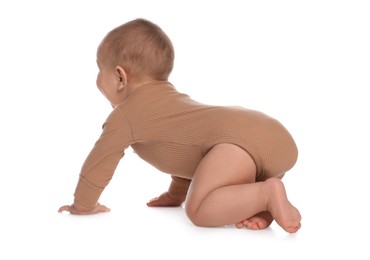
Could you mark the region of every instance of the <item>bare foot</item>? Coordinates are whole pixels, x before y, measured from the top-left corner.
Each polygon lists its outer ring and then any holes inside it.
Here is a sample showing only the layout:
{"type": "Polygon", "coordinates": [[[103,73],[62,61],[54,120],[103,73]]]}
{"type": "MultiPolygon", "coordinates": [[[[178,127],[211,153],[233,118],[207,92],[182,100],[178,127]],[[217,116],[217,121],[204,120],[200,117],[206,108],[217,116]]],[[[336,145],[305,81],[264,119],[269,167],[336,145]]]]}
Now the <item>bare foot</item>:
{"type": "Polygon", "coordinates": [[[244,221],[236,224],[236,227],[239,228],[239,229],[244,227],[244,226],[250,229],[255,230],[265,229],[270,226],[271,222],[272,224],[273,219],[272,215],[267,211],[263,211],[265,212],[260,212],[244,221]]]}
{"type": "Polygon", "coordinates": [[[301,222],[301,216],[298,210],[288,201],[284,185],[280,179],[276,178],[272,178],[265,181],[267,190],[268,197],[267,208],[270,213],[277,223],[286,231],[290,233],[295,233],[300,229],[301,225],[300,220],[301,222]]]}

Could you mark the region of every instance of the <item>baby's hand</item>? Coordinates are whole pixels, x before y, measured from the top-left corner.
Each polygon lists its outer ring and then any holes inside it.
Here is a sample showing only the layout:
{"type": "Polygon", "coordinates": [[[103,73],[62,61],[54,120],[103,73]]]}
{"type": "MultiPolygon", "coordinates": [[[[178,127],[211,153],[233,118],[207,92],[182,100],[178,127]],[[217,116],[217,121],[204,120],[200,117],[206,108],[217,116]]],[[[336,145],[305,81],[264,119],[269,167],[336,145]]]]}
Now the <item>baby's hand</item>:
{"type": "Polygon", "coordinates": [[[183,198],[174,198],[169,195],[168,192],[165,192],[158,197],[154,198],[147,203],[147,206],[152,207],[176,207],[181,206],[185,199],[185,197],[183,198]]]}
{"type": "Polygon", "coordinates": [[[79,215],[88,215],[100,213],[108,212],[111,210],[105,206],[98,203],[97,204],[95,208],[91,209],[83,206],[77,202],[75,200],[74,204],[70,205],[66,205],[59,208],[58,212],[61,213],[64,211],[68,211],[70,214],[79,215]]]}

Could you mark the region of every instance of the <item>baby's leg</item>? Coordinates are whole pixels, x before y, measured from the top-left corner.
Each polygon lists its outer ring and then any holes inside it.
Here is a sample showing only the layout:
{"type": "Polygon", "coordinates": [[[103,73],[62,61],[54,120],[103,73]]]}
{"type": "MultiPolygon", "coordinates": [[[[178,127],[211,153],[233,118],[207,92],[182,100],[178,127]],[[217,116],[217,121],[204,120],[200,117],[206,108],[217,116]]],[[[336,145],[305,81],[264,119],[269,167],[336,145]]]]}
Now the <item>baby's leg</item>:
{"type": "Polygon", "coordinates": [[[272,179],[264,182],[254,182],[256,171],[255,165],[251,157],[244,150],[237,146],[229,144],[220,144],[211,149],[201,162],[196,171],[191,184],[185,206],[187,214],[192,222],[196,225],[201,226],[219,226],[233,224],[241,222],[255,215],[260,212],[269,211],[279,224],[288,232],[294,232],[298,230],[300,223],[300,217],[299,213],[289,202],[286,197],[285,190],[280,186],[281,181],[276,179],[279,183],[272,179]]]}
{"type": "MultiPolygon", "coordinates": [[[[274,219],[273,218],[270,212],[266,211],[262,212],[260,212],[244,221],[236,224],[237,229],[238,228],[242,228],[245,226],[251,229],[256,230],[264,229],[270,226],[274,219]]],[[[282,174],[279,176],[276,177],[282,179],[285,174],[282,174]]]]}

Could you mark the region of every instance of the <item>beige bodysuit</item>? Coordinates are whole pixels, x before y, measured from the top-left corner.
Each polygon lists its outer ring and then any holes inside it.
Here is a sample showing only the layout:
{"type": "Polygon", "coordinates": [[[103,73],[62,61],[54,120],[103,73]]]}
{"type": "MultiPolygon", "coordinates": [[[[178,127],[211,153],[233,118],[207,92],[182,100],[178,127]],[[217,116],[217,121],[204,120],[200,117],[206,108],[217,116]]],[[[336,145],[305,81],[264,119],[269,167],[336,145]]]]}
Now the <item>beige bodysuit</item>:
{"type": "Polygon", "coordinates": [[[109,116],[103,126],[103,132],[83,165],[74,198],[85,207],[94,207],[104,189],[111,179],[120,160],[124,154],[124,150],[130,146],[143,159],[161,171],[172,175],[172,182],[169,189],[170,193],[184,193],[188,188],[193,175],[199,163],[208,151],[215,145],[221,143],[229,143],[237,145],[246,150],[254,159],[257,169],[257,181],[280,175],[292,168],[297,159],[297,148],[293,139],[287,130],[276,120],[260,112],[239,107],[228,107],[204,105],[193,100],[188,96],[178,92],[169,82],[164,81],[145,85],[137,89],[121,104],[116,107],[109,116]]]}

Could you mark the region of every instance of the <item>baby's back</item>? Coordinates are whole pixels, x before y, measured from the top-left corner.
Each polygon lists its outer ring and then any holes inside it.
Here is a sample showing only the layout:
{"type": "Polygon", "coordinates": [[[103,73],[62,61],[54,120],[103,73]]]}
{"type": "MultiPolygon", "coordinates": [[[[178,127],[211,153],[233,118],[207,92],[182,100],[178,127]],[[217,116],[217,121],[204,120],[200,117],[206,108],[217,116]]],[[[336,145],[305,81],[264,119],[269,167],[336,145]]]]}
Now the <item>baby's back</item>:
{"type": "Polygon", "coordinates": [[[275,167],[274,171],[282,171],[293,166],[297,156],[296,146],[290,135],[278,121],[260,112],[240,107],[228,107],[204,105],[193,100],[188,96],[178,92],[169,83],[160,85],[145,86],[134,95],[131,100],[123,105],[122,109],[126,112],[136,143],[131,145],[138,155],[162,171],[179,176],[191,178],[197,166],[206,153],[215,145],[219,143],[232,143],[245,149],[254,158],[259,172],[270,172],[275,167]],[[283,159],[288,162],[280,166],[282,157],[276,154],[289,153],[283,159]]]}

